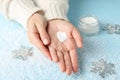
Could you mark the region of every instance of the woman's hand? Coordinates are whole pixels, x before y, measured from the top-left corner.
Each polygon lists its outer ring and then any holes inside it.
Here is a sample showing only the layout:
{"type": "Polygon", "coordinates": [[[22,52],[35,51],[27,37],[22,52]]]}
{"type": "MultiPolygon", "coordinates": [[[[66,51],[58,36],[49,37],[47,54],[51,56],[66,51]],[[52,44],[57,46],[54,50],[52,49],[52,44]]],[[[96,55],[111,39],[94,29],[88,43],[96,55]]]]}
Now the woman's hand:
{"type": "Polygon", "coordinates": [[[47,47],[45,46],[47,45],[51,42],[50,41],[47,31],[46,33],[47,23],[47,22],[45,18],[41,15],[39,13],[35,13],[28,21],[27,30],[27,34],[30,42],[38,48],[50,59],[51,59],[51,57],[47,47]]]}
{"type": "Polygon", "coordinates": [[[62,20],[52,20],[48,22],[48,28],[47,26],[49,37],[50,35],[51,42],[49,46],[49,50],[51,54],[52,60],[56,62],[58,62],[58,63],[60,67],[60,69],[64,72],[65,70],[67,74],[69,75],[73,72],[71,71],[77,72],[78,70],[78,58],[76,50],[77,46],[76,48],[76,43],[78,47],[81,48],[82,46],[82,42],[81,37],[78,31],[77,30],[70,22],[62,20]],[[56,34],[60,31],[65,32],[67,35],[67,40],[66,40],[63,42],[62,43],[58,40],[56,34]]]}

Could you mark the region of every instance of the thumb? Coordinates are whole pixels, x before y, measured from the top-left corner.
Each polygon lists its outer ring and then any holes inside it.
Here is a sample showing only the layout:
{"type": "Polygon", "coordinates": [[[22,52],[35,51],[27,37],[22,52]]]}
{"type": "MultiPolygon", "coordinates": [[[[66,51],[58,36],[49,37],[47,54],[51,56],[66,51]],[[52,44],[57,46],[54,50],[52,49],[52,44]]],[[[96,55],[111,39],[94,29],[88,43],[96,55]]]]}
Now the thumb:
{"type": "Polygon", "coordinates": [[[39,25],[38,23],[37,27],[40,35],[40,38],[44,45],[48,45],[50,43],[50,39],[46,29],[47,25],[48,24],[44,25],[39,25]]]}

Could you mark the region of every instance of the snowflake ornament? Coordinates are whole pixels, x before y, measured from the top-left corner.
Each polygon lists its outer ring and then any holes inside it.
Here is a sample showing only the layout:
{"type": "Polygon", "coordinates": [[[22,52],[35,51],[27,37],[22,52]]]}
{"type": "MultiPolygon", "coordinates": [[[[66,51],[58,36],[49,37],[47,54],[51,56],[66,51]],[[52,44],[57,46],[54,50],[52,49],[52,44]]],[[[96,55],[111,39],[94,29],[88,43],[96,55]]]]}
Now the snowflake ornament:
{"type": "Polygon", "coordinates": [[[14,53],[13,57],[17,59],[19,59],[26,60],[28,56],[32,56],[33,52],[33,48],[32,47],[20,46],[20,48],[18,49],[16,49],[12,52],[14,53]]]}
{"type": "Polygon", "coordinates": [[[119,34],[120,34],[120,25],[118,24],[113,25],[109,24],[107,24],[107,25],[103,27],[103,31],[104,30],[108,32],[108,34],[114,34],[112,33],[119,34]]]}
{"type": "Polygon", "coordinates": [[[91,72],[96,73],[97,73],[103,78],[104,78],[108,75],[110,75],[115,74],[114,65],[115,64],[109,63],[108,63],[103,59],[100,60],[95,62],[92,62],[92,67],[91,72]]]}
{"type": "Polygon", "coordinates": [[[116,24],[115,25],[115,29],[116,29],[115,33],[118,34],[120,34],[120,25],[116,24]]]}

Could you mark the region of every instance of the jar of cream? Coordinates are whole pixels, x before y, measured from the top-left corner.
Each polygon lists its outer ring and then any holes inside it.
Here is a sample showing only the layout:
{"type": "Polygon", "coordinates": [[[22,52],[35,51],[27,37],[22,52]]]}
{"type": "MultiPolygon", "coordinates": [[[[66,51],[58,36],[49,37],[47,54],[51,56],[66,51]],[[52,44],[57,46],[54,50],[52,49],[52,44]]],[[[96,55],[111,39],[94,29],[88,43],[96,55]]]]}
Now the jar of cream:
{"type": "Polygon", "coordinates": [[[98,28],[100,28],[99,25],[98,19],[92,16],[87,16],[80,18],[79,27],[81,32],[87,35],[91,35],[96,34],[98,33],[100,29],[98,28]]]}

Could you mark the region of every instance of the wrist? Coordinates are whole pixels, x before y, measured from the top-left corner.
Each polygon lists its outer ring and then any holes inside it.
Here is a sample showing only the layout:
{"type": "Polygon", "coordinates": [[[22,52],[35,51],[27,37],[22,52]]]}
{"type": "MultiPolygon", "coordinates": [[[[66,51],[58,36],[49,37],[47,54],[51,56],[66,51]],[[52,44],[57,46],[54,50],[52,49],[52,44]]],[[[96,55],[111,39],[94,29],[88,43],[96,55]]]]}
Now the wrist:
{"type": "Polygon", "coordinates": [[[44,2],[44,0],[39,1],[40,0],[35,0],[39,2],[37,2],[37,5],[41,7],[41,9],[45,11],[44,17],[45,16],[47,20],[55,20],[53,19],[57,20],[55,19],[61,19],[68,20],[67,15],[68,10],[69,6],[68,4],[68,0],[50,0],[46,2],[44,2]]]}
{"type": "MultiPolygon", "coordinates": [[[[33,25],[39,24],[43,25],[47,23],[47,21],[45,17],[43,15],[43,11],[37,11],[39,12],[35,12],[28,20],[27,25],[27,29],[29,26],[28,25],[32,24],[30,25],[34,24],[33,25]]],[[[35,27],[37,27],[36,25],[35,27]]]]}
{"type": "Polygon", "coordinates": [[[34,13],[29,17],[28,21],[28,23],[30,19],[35,15],[39,15],[43,16],[44,14],[43,10],[38,10],[40,11],[37,11],[34,13]]]}
{"type": "Polygon", "coordinates": [[[59,18],[55,18],[57,19],[52,19],[48,20],[48,22],[57,21],[64,21],[69,22],[68,18],[67,20],[65,19],[59,18]]]}

